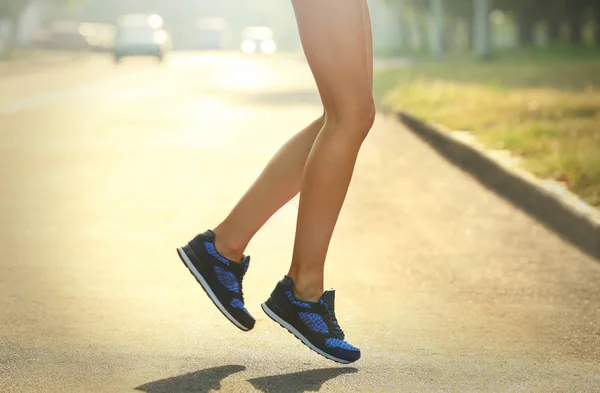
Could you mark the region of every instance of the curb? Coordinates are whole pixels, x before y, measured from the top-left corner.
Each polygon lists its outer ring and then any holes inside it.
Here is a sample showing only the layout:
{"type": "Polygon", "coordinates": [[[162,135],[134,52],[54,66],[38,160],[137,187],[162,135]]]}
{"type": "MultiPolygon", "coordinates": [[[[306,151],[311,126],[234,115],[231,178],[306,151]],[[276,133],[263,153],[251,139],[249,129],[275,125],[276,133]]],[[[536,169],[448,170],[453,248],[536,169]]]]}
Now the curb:
{"type": "Polygon", "coordinates": [[[594,258],[600,260],[600,211],[586,204],[574,195],[557,184],[550,181],[544,181],[513,165],[510,165],[499,159],[474,141],[463,140],[457,133],[445,129],[441,126],[428,124],[415,116],[404,112],[400,112],[395,115],[404,125],[436,150],[445,158],[453,164],[468,172],[482,184],[510,202],[594,258]]]}

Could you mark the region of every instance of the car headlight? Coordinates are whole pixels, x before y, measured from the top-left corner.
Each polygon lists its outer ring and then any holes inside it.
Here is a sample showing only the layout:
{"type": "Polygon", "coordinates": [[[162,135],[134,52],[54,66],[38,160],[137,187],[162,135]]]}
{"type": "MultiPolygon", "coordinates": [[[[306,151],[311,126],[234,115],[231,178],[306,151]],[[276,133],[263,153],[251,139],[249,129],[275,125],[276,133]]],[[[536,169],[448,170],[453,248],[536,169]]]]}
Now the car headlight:
{"type": "Polygon", "coordinates": [[[255,42],[251,40],[244,40],[241,45],[241,48],[243,52],[249,54],[255,52],[257,48],[255,42]]]}
{"type": "Polygon", "coordinates": [[[274,41],[270,40],[266,40],[261,43],[261,51],[265,53],[270,54],[274,53],[276,49],[276,45],[274,41]]]}

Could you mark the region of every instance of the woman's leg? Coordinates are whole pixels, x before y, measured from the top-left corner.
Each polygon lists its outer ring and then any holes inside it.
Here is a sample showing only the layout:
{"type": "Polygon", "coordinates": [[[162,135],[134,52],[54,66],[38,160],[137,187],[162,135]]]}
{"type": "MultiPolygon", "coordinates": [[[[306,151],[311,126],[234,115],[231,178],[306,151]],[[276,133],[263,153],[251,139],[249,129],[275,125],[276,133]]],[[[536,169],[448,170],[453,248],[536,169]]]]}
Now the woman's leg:
{"type": "Polygon", "coordinates": [[[288,274],[294,281],[296,295],[306,300],[317,301],[323,292],[323,274],[325,260],[331,237],[347,192],[359,150],[374,121],[375,109],[372,94],[372,47],[369,16],[366,0],[292,0],[305,53],[314,76],[325,108],[325,122],[311,149],[302,177],[298,215],[292,263],[288,274]]]}
{"type": "MultiPolygon", "coordinates": [[[[214,230],[216,237],[215,245],[219,252],[230,259],[239,261],[250,240],[271,216],[300,191],[302,175],[307,159],[317,135],[325,123],[325,114],[312,123],[289,140],[274,156],[254,183],[239,201],[226,218],[214,230]]],[[[363,28],[367,52],[366,57],[369,86],[372,86],[372,67],[371,26],[366,3],[362,2],[361,5],[364,18],[361,25],[356,25],[355,29],[363,28]]],[[[330,100],[330,94],[326,89],[319,87],[321,97],[330,100]]]]}
{"type": "Polygon", "coordinates": [[[239,201],[222,223],[214,229],[216,235],[215,246],[220,253],[231,260],[240,261],[249,241],[271,216],[299,192],[302,174],[309,153],[316,137],[325,122],[323,115],[293,137],[285,144],[281,148],[270,161],[257,179],[239,201]]]}

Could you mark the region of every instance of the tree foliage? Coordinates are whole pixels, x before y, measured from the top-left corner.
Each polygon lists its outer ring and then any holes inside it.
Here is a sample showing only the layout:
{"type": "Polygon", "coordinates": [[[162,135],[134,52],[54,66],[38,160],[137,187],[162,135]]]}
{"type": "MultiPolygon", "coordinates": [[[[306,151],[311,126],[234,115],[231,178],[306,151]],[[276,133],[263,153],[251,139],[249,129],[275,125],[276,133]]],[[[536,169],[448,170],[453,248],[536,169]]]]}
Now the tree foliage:
{"type": "Polygon", "coordinates": [[[0,0],[0,19],[4,19],[13,20],[19,16],[27,6],[31,0],[0,0]]]}
{"type": "MultiPolygon", "coordinates": [[[[0,37],[0,39],[6,40],[0,57],[9,57],[17,45],[17,38],[20,27],[20,17],[32,1],[33,0],[0,0],[0,21],[8,21],[10,24],[10,31],[8,37],[0,37]]],[[[71,9],[75,8],[83,3],[83,0],[42,0],[46,3],[63,9],[71,9]]]]}
{"type": "MultiPolygon", "coordinates": [[[[596,44],[600,46],[600,0],[493,0],[493,8],[505,12],[517,25],[520,43],[525,45],[533,43],[534,27],[537,23],[546,24],[549,42],[554,42],[564,39],[561,35],[562,27],[566,27],[569,32],[568,38],[573,45],[582,43],[583,26],[589,21],[593,23],[595,30],[594,36],[596,44]]],[[[470,23],[472,22],[474,0],[445,0],[444,5],[447,18],[451,23],[461,20],[470,23]]],[[[430,0],[385,0],[392,4],[400,4],[421,17],[427,16],[430,11],[430,0]]]]}
{"type": "MultiPolygon", "coordinates": [[[[33,0],[0,0],[0,20],[4,19],[9,20],[13,20],[17,19],[19,15],[23,12],[32,1],[33,0]]],[[[83,2],[83,0],[43,0],[44,3],[48,3],[54,5],[64,9],[74,9],[80,6],[83,2]]]]}

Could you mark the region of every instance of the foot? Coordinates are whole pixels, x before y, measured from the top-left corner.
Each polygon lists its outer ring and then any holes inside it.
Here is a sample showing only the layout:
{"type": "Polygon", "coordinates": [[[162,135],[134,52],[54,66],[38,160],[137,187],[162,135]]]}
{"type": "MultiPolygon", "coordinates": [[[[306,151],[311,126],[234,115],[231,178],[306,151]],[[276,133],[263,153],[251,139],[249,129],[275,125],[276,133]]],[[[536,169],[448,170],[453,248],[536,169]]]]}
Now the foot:
{"type": "Polygon", "coordinates": [[[245,307],[242,289],[242,280],[248,268],[250,260],[250,256],[243,256],[241,263],[226,258],[217,251],[214,244],[216,234],[209,230],[198,235],[186,245],[177,249],[180,258],[213,302],[226,318],[243,331],[251,330],[254,326],[255,320],[245,307]]]}
{"type": "Polygon", "coordinates": [[[345,336],[337,321],[334,311],[335,290],[328,290],[324,292],[318,302],[310,302],[299,299],[295,296],[293,288],[294,284],[290,277],[286,276],[277,285],[270,297],[262,306],[263,311],[272,319],[284,327],[311,349],[330,360],[345,364],[354,362],[360,358],[360,350],[344,340],[345,336]]]}

